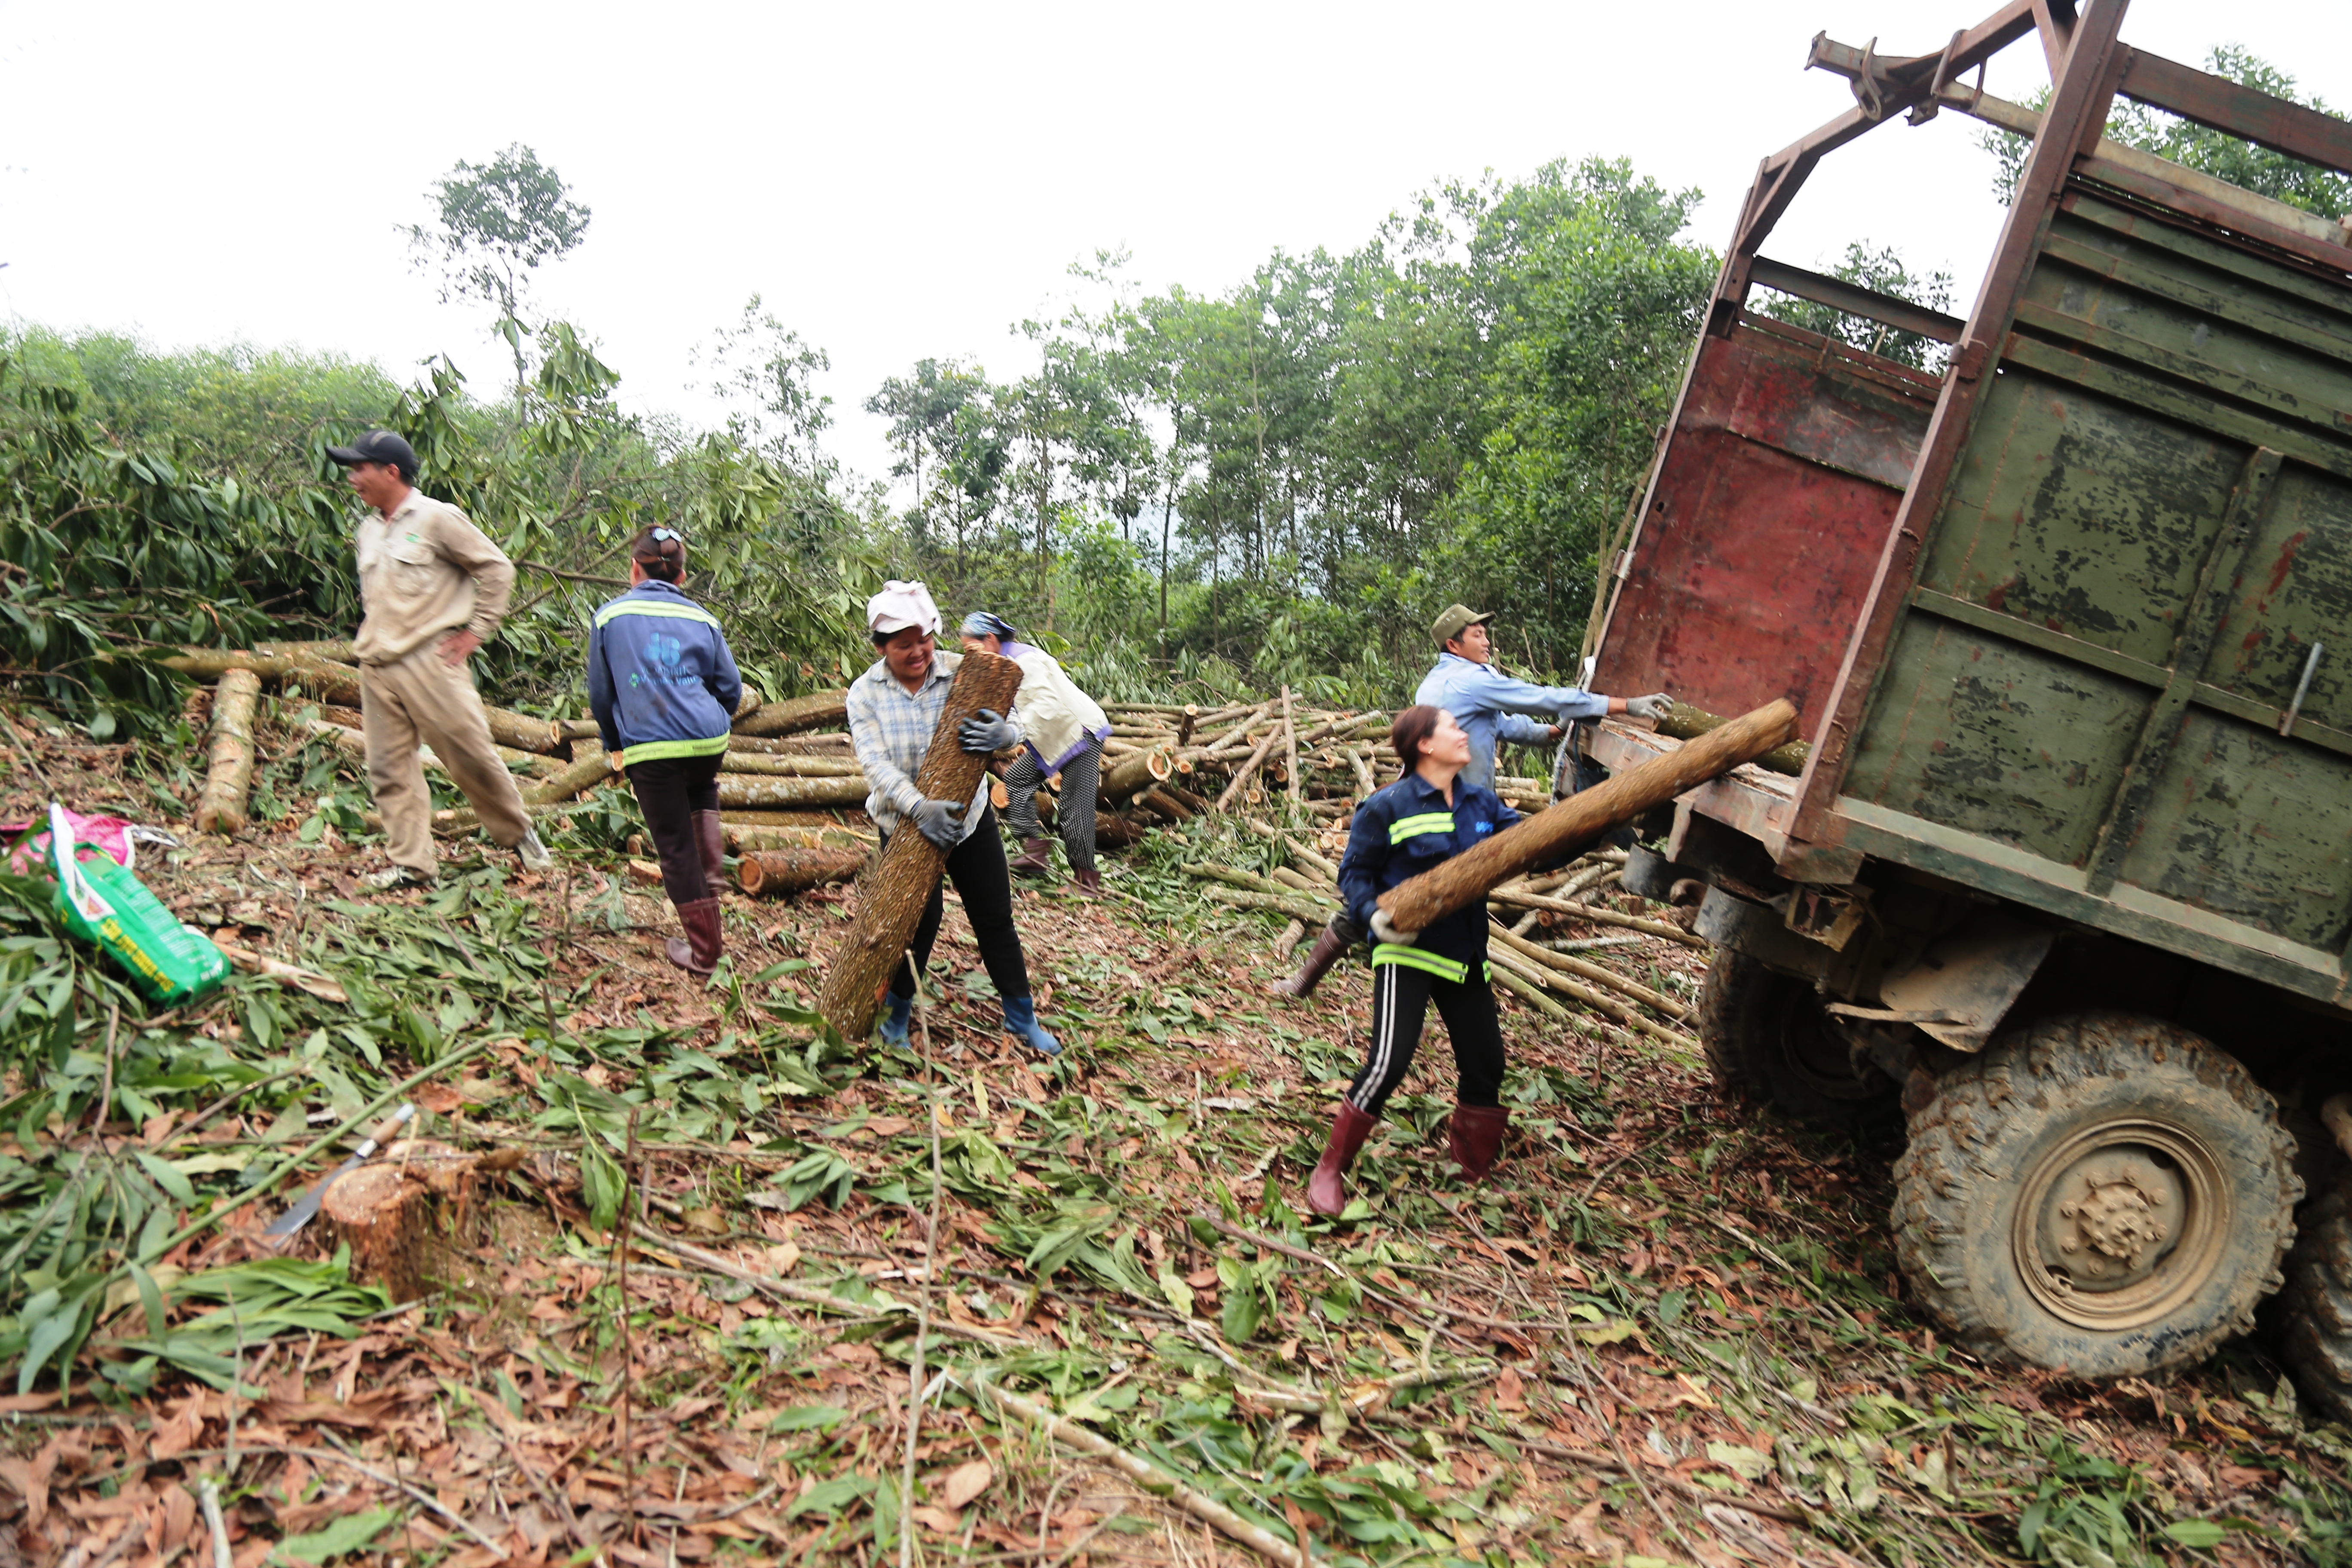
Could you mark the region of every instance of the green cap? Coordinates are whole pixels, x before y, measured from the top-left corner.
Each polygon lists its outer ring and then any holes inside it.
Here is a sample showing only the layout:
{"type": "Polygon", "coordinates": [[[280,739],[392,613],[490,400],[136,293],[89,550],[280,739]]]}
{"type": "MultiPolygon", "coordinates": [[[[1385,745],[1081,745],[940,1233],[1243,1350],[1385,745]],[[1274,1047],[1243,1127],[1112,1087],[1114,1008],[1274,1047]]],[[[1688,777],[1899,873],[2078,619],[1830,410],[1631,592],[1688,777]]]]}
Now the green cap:
{"type": "Polygon", "coordinates": [[[1458,603],[1448,606],[1435,620],[1433,628],[1435,640],[1440,647],[1459,637],[1469,626],[1491,622],[1495,617],[1494,613],[1478,613],[1458,603]]]}

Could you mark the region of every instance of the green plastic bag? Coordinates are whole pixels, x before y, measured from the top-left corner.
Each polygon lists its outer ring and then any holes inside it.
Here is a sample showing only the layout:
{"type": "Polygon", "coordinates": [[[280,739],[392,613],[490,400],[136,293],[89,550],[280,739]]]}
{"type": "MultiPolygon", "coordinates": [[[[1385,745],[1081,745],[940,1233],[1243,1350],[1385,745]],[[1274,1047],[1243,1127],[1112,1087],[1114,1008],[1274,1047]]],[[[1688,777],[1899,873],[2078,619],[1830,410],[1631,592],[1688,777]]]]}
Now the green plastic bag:
{"type": "Polygon", "coordinates": [[[130,871],[93,847],[89,860],[81,858],[70,826],[54,802],[50,809],[50,852],[58,889],[58,909],[70,933],[97,944],[131,974],[135,984],[152,999],[173,1005],[194,1000],[221,986],[228,973],[227,960],[207,936],[181,921],[130,871]]]}

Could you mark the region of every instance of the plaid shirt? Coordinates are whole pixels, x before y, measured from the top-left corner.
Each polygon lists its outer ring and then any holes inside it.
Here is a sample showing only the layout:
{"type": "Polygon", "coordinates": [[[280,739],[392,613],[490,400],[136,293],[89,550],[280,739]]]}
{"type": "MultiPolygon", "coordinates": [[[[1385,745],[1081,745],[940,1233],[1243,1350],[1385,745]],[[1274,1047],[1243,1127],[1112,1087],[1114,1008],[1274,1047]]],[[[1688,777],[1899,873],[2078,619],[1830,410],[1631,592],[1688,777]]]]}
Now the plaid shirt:
{"type": "MultiPolygon", "coordinates": [[[[932,669],[919,692],[910,694],[879,659],[850,686],[846,700],[847,721],[856,752],[871,788],[866,809],[883,833],[894,832],[927,798],[914,782],[937,730],[961,655],[943,650],[935,655],[932,669]]],[[[983,775],[963,816],[961,837],[968,838],[979,826],[988,801],[988,779],[983,775]]]]}

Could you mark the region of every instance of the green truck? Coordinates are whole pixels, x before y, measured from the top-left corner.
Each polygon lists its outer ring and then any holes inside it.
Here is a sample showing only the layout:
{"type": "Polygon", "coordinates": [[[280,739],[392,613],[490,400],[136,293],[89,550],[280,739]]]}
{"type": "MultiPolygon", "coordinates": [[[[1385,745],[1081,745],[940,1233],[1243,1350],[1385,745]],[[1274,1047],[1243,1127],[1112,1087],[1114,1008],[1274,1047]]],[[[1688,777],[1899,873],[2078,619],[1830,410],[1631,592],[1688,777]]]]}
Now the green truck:
{"type": "MultiPolygon", "coordinates": [[[[1696,929],[1717,948],[1698,1015],[1717,1075],[1755,1103],[1832,1127],[1904,1118],[1893,1229],[1913,1298],[1960,1343],[1988,1357],[2111,1377],[2188,1364],[2268,1313],[2281,1350],[2321,1405],[2352,1412],[2352,231],[2103,136],[2119,96],[2321,167],[2352,174],[2352,124],[2131,47],[2120,0],[2017,0],[1927,56],[1895,58],[1816,37],[1810,63],[1849,78],[1856,108],[1765,162],[1745,205],[1649,484],[1606,555],[1591,683],[1598,690],[1664,690],[1714,714],[1795,700],[1807,745],[1801,765],[1741,767],[1649,821],[1624,881],[1648,897],[1699,899],[1696,929]],[[2010,212],[1966,321],[1771,259],[1761,247],[1822,156],[1893,120],[1969,114],[2031,138],[2010,212]],[[2053,85],[2039,110],[1990,98],[1969,79],[1992,52],[2039,42],[2053,85]],[[1750,310],[1756,289],[1810,300],[1873,330],[1825,337],[1750,310]],[[1890,332],[1941,345],[1927,372],[1874,352],[1890,332]]],[[[1622,768],[1678,742],[1612,721],[1585,742],[1595,763],[1622,768]]]]}

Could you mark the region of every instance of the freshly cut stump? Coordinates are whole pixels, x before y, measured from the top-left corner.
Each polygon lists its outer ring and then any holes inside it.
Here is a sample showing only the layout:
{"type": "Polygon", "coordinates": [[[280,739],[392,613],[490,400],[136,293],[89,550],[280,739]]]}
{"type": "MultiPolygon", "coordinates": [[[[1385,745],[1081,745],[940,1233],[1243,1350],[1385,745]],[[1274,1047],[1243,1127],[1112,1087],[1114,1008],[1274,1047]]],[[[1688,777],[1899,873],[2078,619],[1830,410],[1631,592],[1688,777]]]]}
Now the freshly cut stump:
{"type": "Polygon", "coordinates": [[[855,878],[866,866],[868,857],[863,849],[814,847],[753,850],[743,854],[739,860],[739,881],[742,890],[752,897],[772,898],[855,878]]]}
{"type": "Polygon", "coordinates": [[[2231,1056],[2168,1021],[2094,1011],[2040,1019],[2000,1036],[1986,1052],[1941,1077],[1935,1099],[1910,1118],[1908,1147],[1896,1166],[1896,1256],[1917,1298],[1968,1351],[1988,1359],[2104,1379],[2168,1370],[2200,1362],[2229,1336],[2252,1329],[2255,1304],[2283,1283],[2281,1262],[2295,1232],[2292,1212],[2304,1188],[2273,1101],[2231,1056]]]}
{"type": "Polygon", "coordinates": [[[398,1303],[415,1300],[435,1283],[435,1260],[448,1237],[467,1223],[479,1158],[430,1140],[409,1140],[389,1145],[370,1163],[335,1181],[325,1195],[320,1213],[337,1237],[350,1247],[355,1278],[382,1284],[398,1303]]]}

